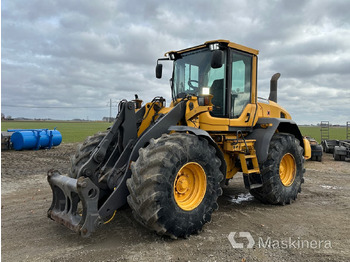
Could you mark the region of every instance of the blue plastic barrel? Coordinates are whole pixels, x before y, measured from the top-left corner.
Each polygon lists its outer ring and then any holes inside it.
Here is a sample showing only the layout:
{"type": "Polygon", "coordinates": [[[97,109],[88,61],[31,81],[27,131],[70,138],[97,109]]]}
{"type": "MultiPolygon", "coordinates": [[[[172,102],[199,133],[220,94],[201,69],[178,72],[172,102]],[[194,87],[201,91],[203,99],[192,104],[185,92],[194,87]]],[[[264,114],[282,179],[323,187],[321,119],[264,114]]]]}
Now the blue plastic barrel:
{"type": "Polygon", "coordinates": [[[62,136],[60,132],[56,129],[52,130],[44,129],[12,129],[7,132],[14,132],[11,137],[12,147],[16,150],[34,149],[35,150],[42,148],[50,148],[53,146],[58,146],[62,141],[62,136]]]}

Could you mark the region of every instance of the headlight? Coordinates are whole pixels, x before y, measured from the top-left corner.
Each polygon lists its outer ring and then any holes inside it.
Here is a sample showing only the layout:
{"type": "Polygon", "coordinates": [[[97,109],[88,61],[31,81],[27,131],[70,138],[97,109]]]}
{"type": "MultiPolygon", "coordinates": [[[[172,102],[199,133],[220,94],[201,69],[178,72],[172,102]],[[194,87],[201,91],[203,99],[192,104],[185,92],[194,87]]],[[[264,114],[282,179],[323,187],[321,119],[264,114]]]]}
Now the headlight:
{"type": "Polygon", "coordinates": [[[209,95],[210,93],[210,88],[208,87],[203,87],[202,90],[202,95],[209,95]]]}

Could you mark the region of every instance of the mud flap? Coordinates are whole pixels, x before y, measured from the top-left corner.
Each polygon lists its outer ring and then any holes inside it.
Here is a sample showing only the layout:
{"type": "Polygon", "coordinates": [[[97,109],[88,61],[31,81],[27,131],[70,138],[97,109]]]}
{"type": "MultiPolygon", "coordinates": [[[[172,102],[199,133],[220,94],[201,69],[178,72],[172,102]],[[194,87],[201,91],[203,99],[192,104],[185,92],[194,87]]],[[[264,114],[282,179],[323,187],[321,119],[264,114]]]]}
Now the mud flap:
{"type": "Polygon", "coordinates": [[[80,234],[81,236],[88,237],[98,227],[102,224],[102,220],[99,215],[98,210],[99,189],[89,178],[83,177],[76,179],[61,175],[57,170],[49,170],[47,176],[48,181],[51,187],[53,195],[53,200],[51,206],[48,211],[48,217],[57,222],[80,234]],[[80,207],[82,207],[82,212],[80,211],[80,207]]]}

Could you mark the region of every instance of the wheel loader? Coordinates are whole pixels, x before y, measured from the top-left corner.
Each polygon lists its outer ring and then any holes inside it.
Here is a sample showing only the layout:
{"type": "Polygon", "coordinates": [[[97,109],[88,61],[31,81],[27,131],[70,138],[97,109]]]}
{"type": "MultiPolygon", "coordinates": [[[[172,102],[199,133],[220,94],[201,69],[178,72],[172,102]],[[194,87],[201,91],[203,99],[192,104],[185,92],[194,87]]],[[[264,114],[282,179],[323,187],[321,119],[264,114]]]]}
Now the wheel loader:
{"type": "Polygon", "coordinates": [[[280,74],[273,75],[271,79],[269,99],[262,99],[257,97],[257,77],[258,51],[226,40],[216,40],[178,51],[167,52],[164,57],[157,60],[156,77],[161,79],[163,64],[167,61],[173,64],[173,72],[170,80],[171,86],[172,100],[168,108],[164,97],[157,97],[145,105],[137,96],[131,101],[123,100],[119,105],[119,111],[112,126],[107,130],[87,138],[85,142],[79,146],[73,158],[69,175],[62,175],[56,170],[50,170],[47,177],[53,193],[53,200],[48,212],[48,217],[78,233],[86,238],[98,228],[118,216],[117,210],[128,204],[132,210],[134,218],[147,228],[159,234],[173,238],[186,237],[199,232],[205,224],[211,220],[212,212],[218,208],[217,198],[223,193],[222,188],[237,173],[242,173],[244,185],[254,197],[264,203],[280,205],[289,204],[296,199],[304,179],[304,160],[311,157],[310,143],[302,137],[300,130],[287,111],[277,104],[277,81],[280,74]]]}

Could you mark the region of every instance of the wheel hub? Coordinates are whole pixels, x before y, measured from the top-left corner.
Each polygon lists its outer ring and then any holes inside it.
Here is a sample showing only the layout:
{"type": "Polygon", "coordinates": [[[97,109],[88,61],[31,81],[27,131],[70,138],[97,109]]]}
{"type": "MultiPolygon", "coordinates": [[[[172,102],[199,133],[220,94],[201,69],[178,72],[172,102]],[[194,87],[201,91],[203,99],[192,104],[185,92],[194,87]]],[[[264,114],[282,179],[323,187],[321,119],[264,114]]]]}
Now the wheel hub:
{"type": "Polygon", "coordinates": [[[174,185],[174,198],[178,206],[182,209],[186,211],[190,211],[194,209],[199,206],[203,199],[206,192],[206,188],[207,184],[205,171],[200,164],[193,162],[189,162],[184,165],[181,168],[178,172],[175,178],[174,185]]]}
{"type": "Polygon", "coordinates": [[[177,181],[176,186],[176,191],[181,194],[183,194],[188,190],[189,184],[187,179],[188,178],[183,175],[182,176],[181,175],[177,181]]]}
{"type": "Polygon", "coordinates": [[[279,173],[281,181],[284,186],[289,186],[293,184],[296,174],[296,164],[295,159],[293,155],[289,153],[288,153],[284,155],[281,160],[279,169],[279,173]]]}

